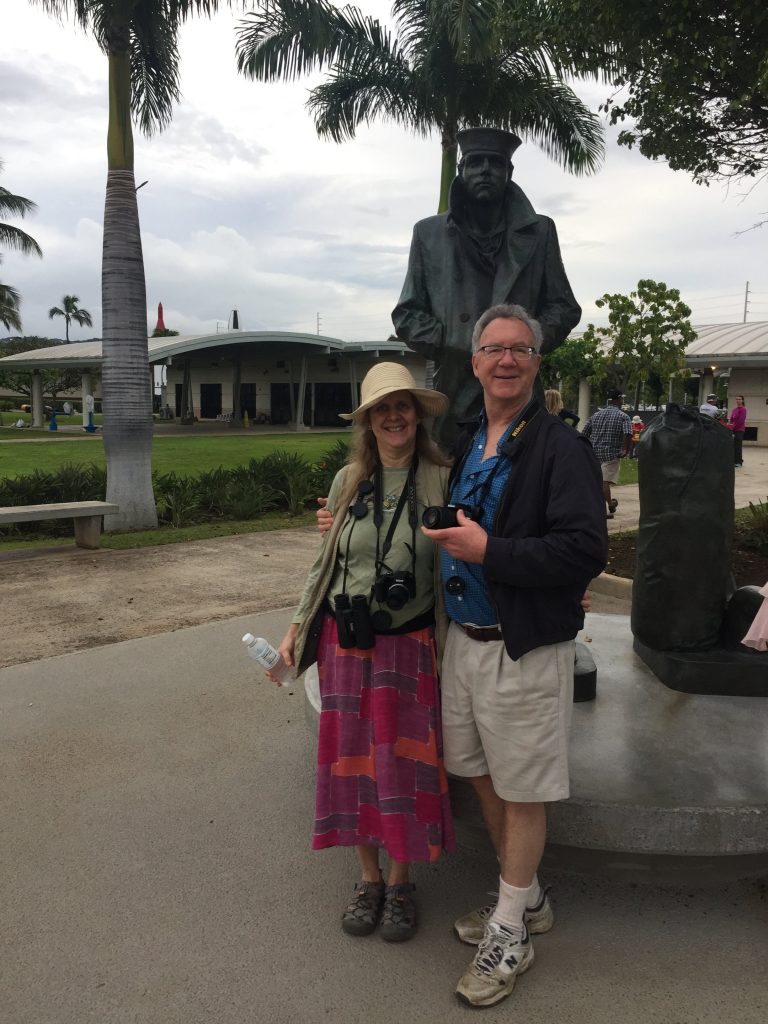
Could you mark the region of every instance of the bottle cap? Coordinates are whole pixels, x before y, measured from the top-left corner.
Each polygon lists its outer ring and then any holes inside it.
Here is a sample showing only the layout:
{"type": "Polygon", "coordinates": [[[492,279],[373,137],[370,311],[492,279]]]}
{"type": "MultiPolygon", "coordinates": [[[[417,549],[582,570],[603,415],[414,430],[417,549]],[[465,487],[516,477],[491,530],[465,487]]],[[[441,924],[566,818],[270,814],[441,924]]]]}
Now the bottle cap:
{"type": "Polygon", "coordinates": [[[242,638],[242,642],[250,645],[250,644],[254,642],[256,638],[250,633],[246,633],[242,638]]]}

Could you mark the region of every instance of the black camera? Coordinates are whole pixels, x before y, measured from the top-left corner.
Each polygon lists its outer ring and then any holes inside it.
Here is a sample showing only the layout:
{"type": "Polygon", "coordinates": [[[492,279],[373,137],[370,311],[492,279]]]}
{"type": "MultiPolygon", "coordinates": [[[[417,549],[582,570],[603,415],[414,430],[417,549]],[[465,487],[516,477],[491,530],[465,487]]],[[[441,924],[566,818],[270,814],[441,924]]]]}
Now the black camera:
{"type": "Polygon", "coordinates": [[[376,580],[374,586],[374,596],[377,601],[396,611],[402,609],[409,599],[414,598],[416,591],[415,578],[411,572],[404,571],[381,574],[376,580]]]}
{"type": "Polygon", "coordinates": [[[458,510],[462,510],[468,518],[478,522],[482,515],[482,506],[458,503],[441,506],[430,506],[425,509],[422,516],[422,524],[429,529],[444,529],[458,526],[457,515],[458,510]]]}
{"type": "Polygon", "coordinates": [[[339,594],[334,597],[334,612],[337,628],[339,646],[343,649],[357,648],[363,650],[374,648],[375,639],[369,611],[367,598],[363,595],[350,596],[346,594],[339,594]]]}

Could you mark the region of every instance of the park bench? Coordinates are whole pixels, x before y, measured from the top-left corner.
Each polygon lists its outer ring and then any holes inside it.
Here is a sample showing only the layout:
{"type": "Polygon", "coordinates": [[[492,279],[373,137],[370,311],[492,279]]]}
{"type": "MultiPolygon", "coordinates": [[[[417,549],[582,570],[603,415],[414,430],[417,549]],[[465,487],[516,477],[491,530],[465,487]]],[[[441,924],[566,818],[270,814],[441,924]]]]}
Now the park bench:
{"type": "Polygon", "coordinates": [[[99,501],[76,501],[72,502],[0,507],[0,527],[11,523],[42,521],[56,519],[73,518],[74,525],[75,542],[77,546],[90,549],[99,548],[102,522],[102,516],[119,512],[118,504],[99,501]]]}

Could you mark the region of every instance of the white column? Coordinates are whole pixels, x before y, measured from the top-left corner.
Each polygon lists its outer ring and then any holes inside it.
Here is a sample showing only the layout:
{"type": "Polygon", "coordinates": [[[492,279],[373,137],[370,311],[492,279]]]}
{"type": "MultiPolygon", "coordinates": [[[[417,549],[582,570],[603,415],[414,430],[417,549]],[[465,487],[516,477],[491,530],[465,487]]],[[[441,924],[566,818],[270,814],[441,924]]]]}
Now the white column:
{"type": "Polygon", "coordinates": [[[358,391],[357,370],[355,359],[354,357],[350,357],[349,363],[350,367],[350,383],[351,399],[350,412],[354,410],[357,407],[358,401],[357,395],[358,391]]]}
{"type": "Polygon", "coordinates": [[[700,377],[699,400],[699,404],[702,404],[706,399],[707,395],[715,392],[714,383],[714,378],[712,373],[705,373],[700,377]]]}
{"type": "Polygon", "coordinates": [[[304,400],[307,382],[307,359],[304,355],[301,360],[299,379],[299,384],[296,408],[296,417],[295,422],[296,430],[299,431],[308,429],[303,420],[304,406],[304,400]]]}
{"type": "Polygon", "coordinates": [[[579,418],[579,429],[582,431],[590,415],[590,409],[591,387],[587,380],[583,379],[579,381],[578,392],[578,407],[577,411],[579,418]]]}
{"type": "Polygon", "coordinates": [[[39,370],[33,370],[32,375],[31,397],[32,413],[32,427],[40,429],[44,428],[44,415],[43,392],[42,378],[39,370]]]}
{"type": "Polygon", "coordinates": [[[88,424],[88,410],[86,400],[87,396],[92,395],[92,378],[90,372],[84,372],[81,377],[82,416],[82,424],[85,428],[88,424]]]}

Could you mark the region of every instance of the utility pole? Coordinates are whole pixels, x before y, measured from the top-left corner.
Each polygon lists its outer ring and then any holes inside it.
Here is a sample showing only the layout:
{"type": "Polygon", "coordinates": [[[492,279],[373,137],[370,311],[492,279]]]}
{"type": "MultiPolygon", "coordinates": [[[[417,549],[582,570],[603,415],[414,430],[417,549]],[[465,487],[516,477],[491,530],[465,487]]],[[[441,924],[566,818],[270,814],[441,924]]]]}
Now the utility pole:
{"type": "Polygon", "coordinates": [[[316,332],[319,337],[320,334],[321,320],[321,316],[320,312],[317,312],[316,317],[316,332]]]}
{"type": "Polygon", "coordinates": [[[747,318],[748,301],[749,291],[749,283],[747,280],[746,285],[744,303],[743,318],[742,322],[746,324],[747,318]]]}

